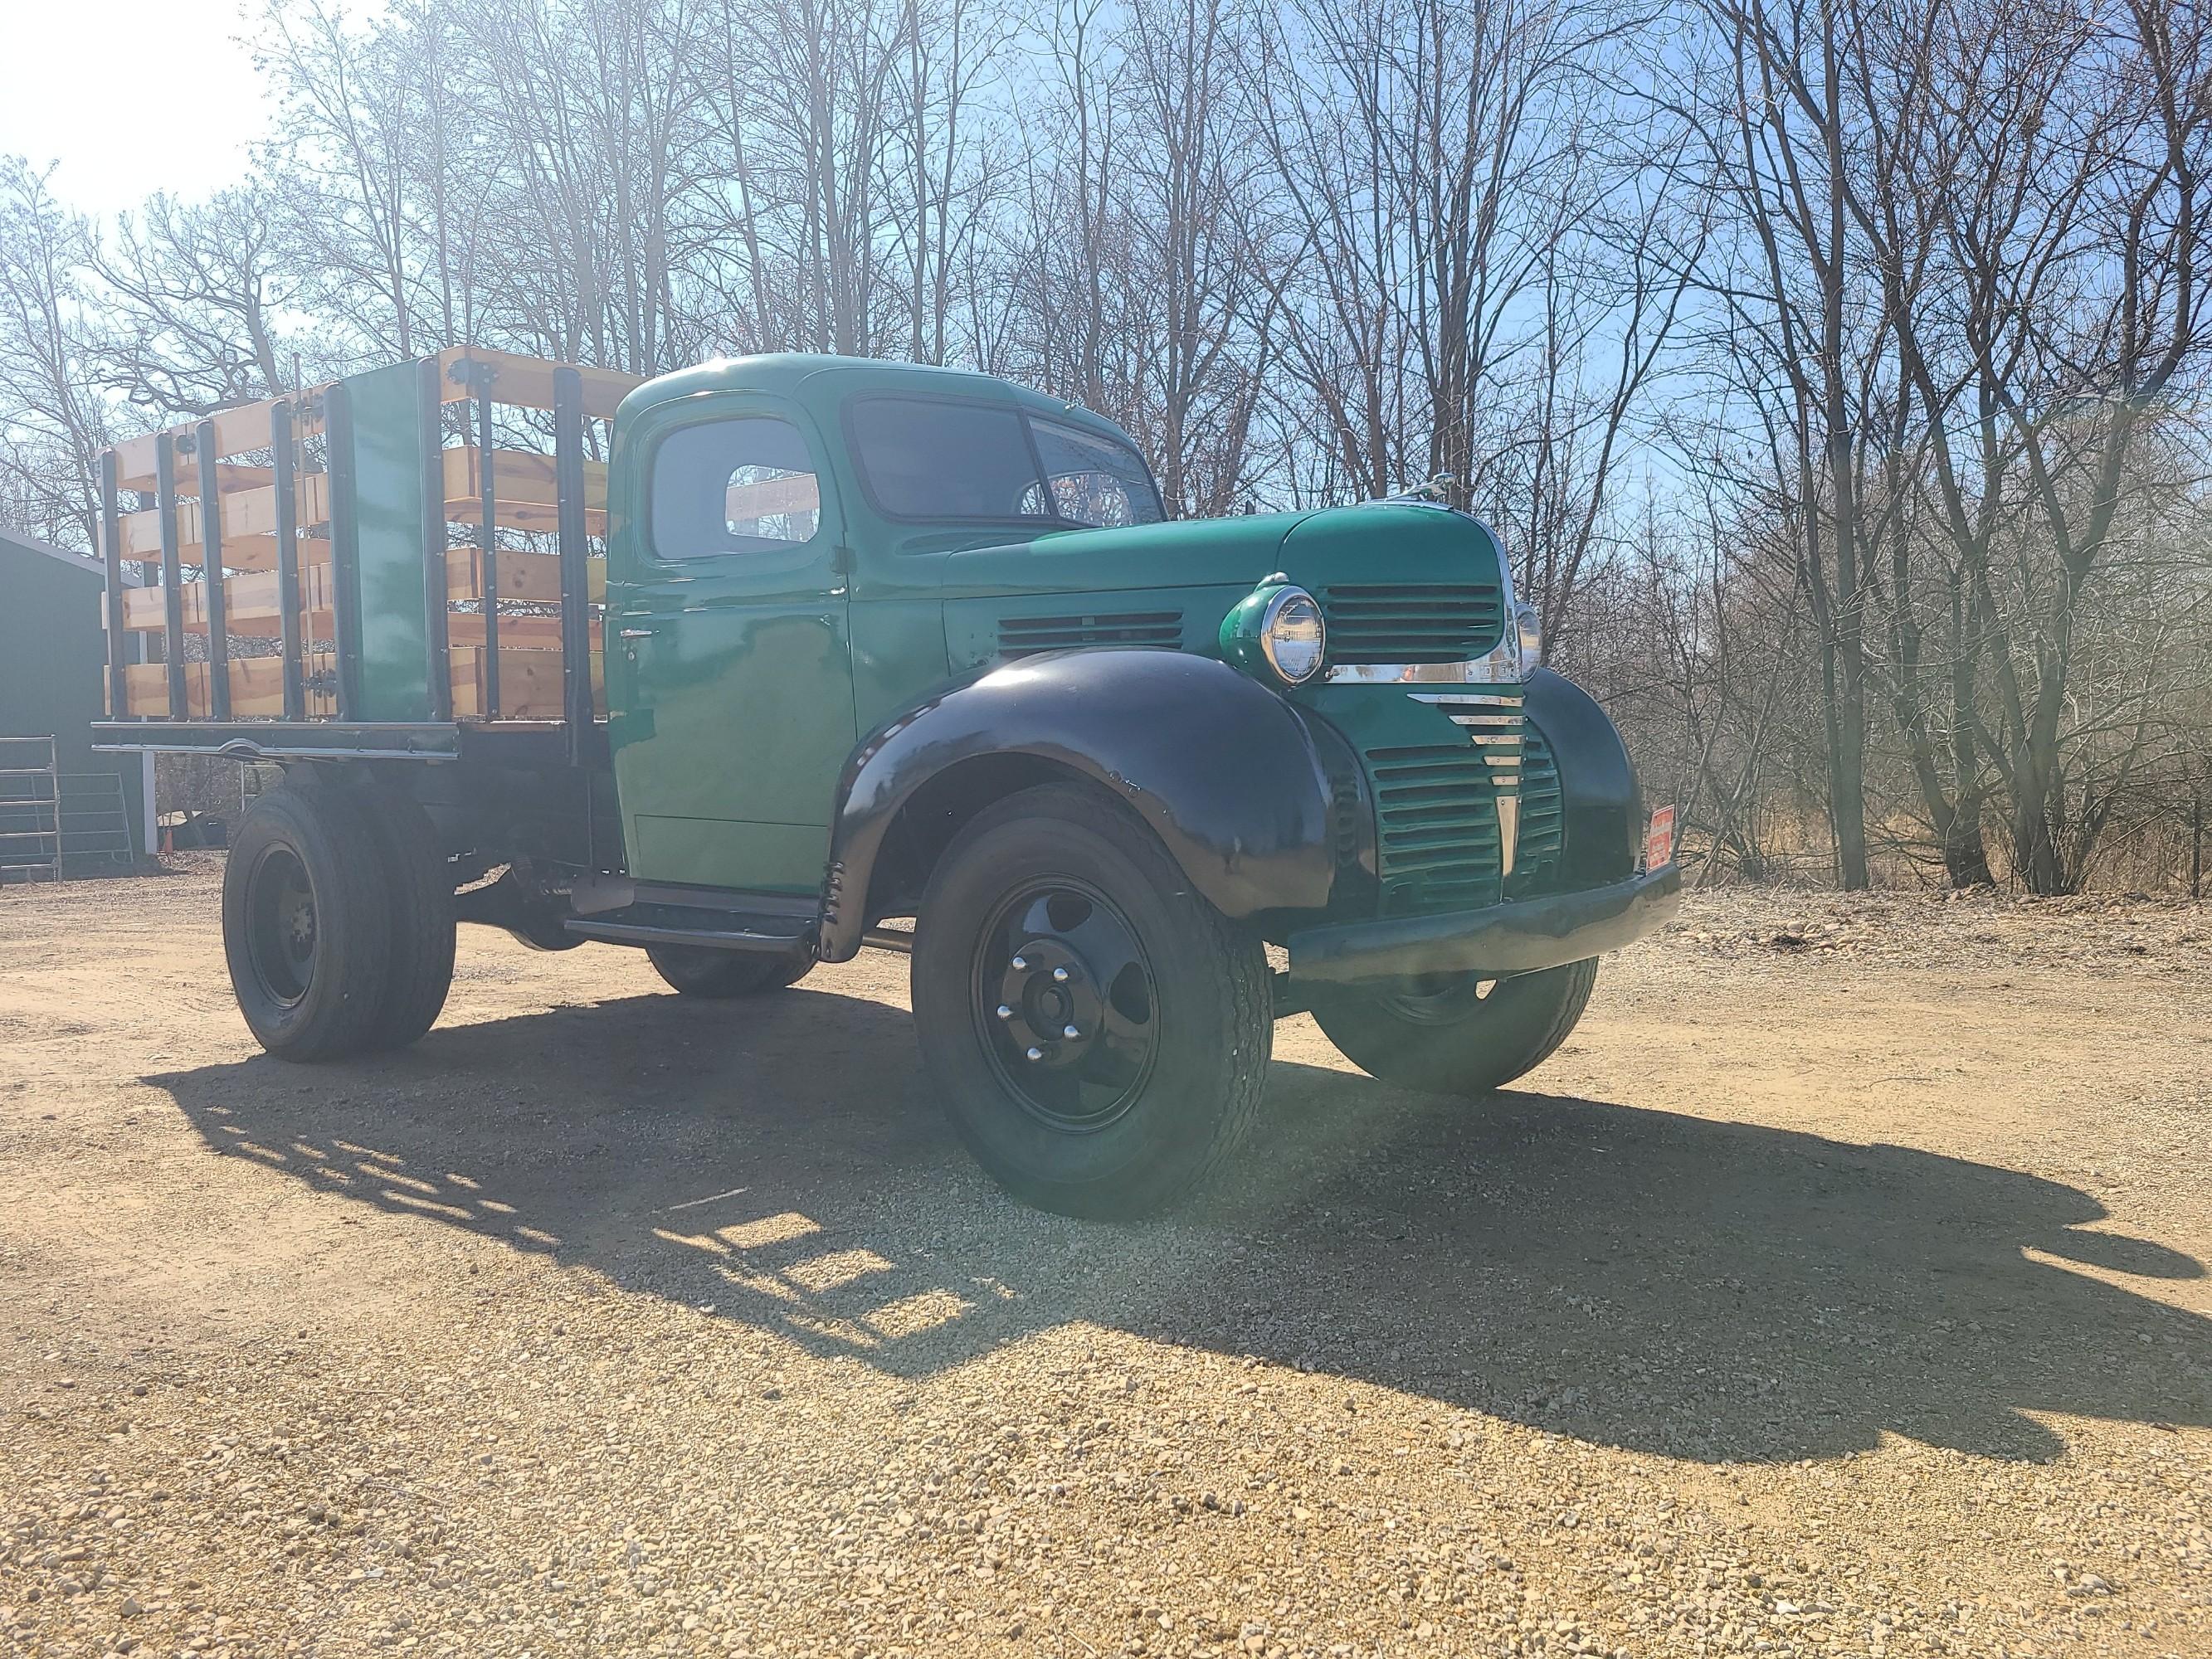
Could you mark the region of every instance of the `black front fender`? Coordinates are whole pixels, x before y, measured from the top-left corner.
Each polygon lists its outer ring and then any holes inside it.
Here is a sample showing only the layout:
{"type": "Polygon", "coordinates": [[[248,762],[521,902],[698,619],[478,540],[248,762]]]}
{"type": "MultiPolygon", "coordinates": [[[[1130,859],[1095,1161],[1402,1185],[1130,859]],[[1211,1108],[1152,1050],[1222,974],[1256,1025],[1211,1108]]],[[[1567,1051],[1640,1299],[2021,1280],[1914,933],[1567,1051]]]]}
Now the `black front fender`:
{"type": "Polygon", "coordinates": [[[1314,733],[1297,708],[1249,676],[1221,662],[1174,651],[1111,647],[1041,654],[996,667],[946,690],[879,727],[856,749],[842,775],[824,893],[819,951],[825,960],[847,960],[859,950],[875,863],[900,812],[931,781],[964,763],[992,757],[1022,757],[1091,780],[1127,803],[1152,827],[1196,890],[1229,916],[1326,907],[1334,878],[1331,782],[1314,733]]]}
{"type": "Polygon", "coordinates": [[[1620,732],[1601,707],[1580,687],[1551,669],[1539,668],[1529,676],[1525,690],[1525,714],[1547,738],[1559,768],[1564,820],[1563,855],[1559,889],[1567,890],[1601,887],[1624,880],[1635,873],[1642,845],[1643,811],[1640,783],[1620,732]]]}

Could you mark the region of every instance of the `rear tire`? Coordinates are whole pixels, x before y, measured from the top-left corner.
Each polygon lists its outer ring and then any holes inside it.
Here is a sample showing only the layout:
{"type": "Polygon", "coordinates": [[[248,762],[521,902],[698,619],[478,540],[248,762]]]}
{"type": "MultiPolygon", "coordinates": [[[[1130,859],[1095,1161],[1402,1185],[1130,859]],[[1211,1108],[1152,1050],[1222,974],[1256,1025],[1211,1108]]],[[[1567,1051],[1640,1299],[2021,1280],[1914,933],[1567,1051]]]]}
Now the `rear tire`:
{"type": "Polygon", "coordinates": [[[1316,999],[1312,1012],[1325,1034],[1346,1057],[1378,1080],[1424,1092],[1476,1097],[1502,1088],[1547,1060],[1567,1039],[1587,1006],[1595,981],[1598,962],[1595,958],[1490,982],[1457,975],[1443,984],[1392,990],[1346,988],[1316,999]]]}
{"type": "Polygon", "coordinates": [[[390,962],[369,1047],[396,1050],[413,1044],[434,1025],[449,994],[455,959],[456,925],[450,867],[426,812],[412,798],[363,787],[356,791],[363,817],[377,842],[391,898],[392,938],[390,962]]]}
{"type": "Polygon", "coordinates": [[[647,947],[647,957],[662,979],[680,994],[712,1000],[726,1000],[757,995],[784,988],[803,977],[815,965],[811,952],[804,949],[780,955],[767,952],[722,951],[702,947],[658,945],[647,947]]]}
{"type": "Polygon", "coordinates": [[[392,955],[393,906],[390,879],[378,842],[350,792],[303,772],[260,796],[245,817],[228,853],[222,900],[225,952],[237,1002],[254,1036],[269,1054],[292,1061],[320,1061],[352,1054],[373,1044],[383,1010],[392,955]]]}
{"type": "Polygon", "coordinates": [[[1201,899],[1155,836],[1118,800],[1090,786],[1054,784],[1024,791],[985,810],[963,830],[937,865],[921,903],[912,961],[912,999],[924,1062],[955,1127],[981,1164],[1014,1196],[1045,1209],[1084,1217],[1128,1217],[1158,1209],[1225,1160],[1249,1131],[1263,1090],[1272,1042],[1270,984],[1262,946],[1201,899]]]}

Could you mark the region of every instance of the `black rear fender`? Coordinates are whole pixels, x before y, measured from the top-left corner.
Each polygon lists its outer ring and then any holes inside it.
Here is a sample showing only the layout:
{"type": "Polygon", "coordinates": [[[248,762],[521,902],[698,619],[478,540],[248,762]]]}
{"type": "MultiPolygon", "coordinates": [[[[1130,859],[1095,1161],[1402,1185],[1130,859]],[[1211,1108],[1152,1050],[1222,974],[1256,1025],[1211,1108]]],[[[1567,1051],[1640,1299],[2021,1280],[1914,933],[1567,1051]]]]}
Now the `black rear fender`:
{"type": "Polygon", "coordinates": [[[1124,801],[1155,832],[1194,889],[1225,915],[1244,919],[1278,910],[1319,910],[1328,904],[1335,878],[1331,782],[1318,736],[1298,709],[1249,677],[1218,661],[1166,649],[1108,648],[1047,653],[1000,665],[949,689],[877,729],[856,750],[842,776],[825,891],[819,953],[830,961],[849,959],[871,921],[910,905],[935,858],[967,817],[1011,791],[1062,776],[1088,779],[1124,801]]]}

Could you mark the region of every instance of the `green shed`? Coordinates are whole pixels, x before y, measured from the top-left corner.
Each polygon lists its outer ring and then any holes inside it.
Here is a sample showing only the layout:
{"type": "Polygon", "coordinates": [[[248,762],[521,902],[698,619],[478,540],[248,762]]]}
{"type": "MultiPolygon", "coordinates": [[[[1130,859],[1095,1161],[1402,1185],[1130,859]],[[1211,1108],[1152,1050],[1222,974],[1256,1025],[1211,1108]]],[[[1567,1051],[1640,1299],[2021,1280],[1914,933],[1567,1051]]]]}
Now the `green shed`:
{"type": "Polygon", "coordinates": [[[152,757],[95,753],[91,723],[104,717],[103,571],[97,562],[36,538],[0,527],[0,880],[50,872],[55,857],[51,829],[58,817],[64,873],[75,876],[131,866],[150,841],[152,757]],[[48,737],[52,740],[51,779],[46,774],[48,737]]]}

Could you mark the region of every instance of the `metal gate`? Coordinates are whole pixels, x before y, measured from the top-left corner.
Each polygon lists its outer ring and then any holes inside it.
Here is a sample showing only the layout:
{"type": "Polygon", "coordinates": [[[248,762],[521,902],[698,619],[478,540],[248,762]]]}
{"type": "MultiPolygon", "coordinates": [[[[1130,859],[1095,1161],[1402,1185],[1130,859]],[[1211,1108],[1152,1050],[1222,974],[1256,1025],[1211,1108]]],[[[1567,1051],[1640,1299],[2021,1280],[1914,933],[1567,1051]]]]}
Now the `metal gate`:
{"type": "Polygon", "coordinates": [[[0,736],[0,881],[53,879],[106,867],[129,868],[134,860],[127,803],[119,774],[60,772],[54,736],[0,736]]]}

